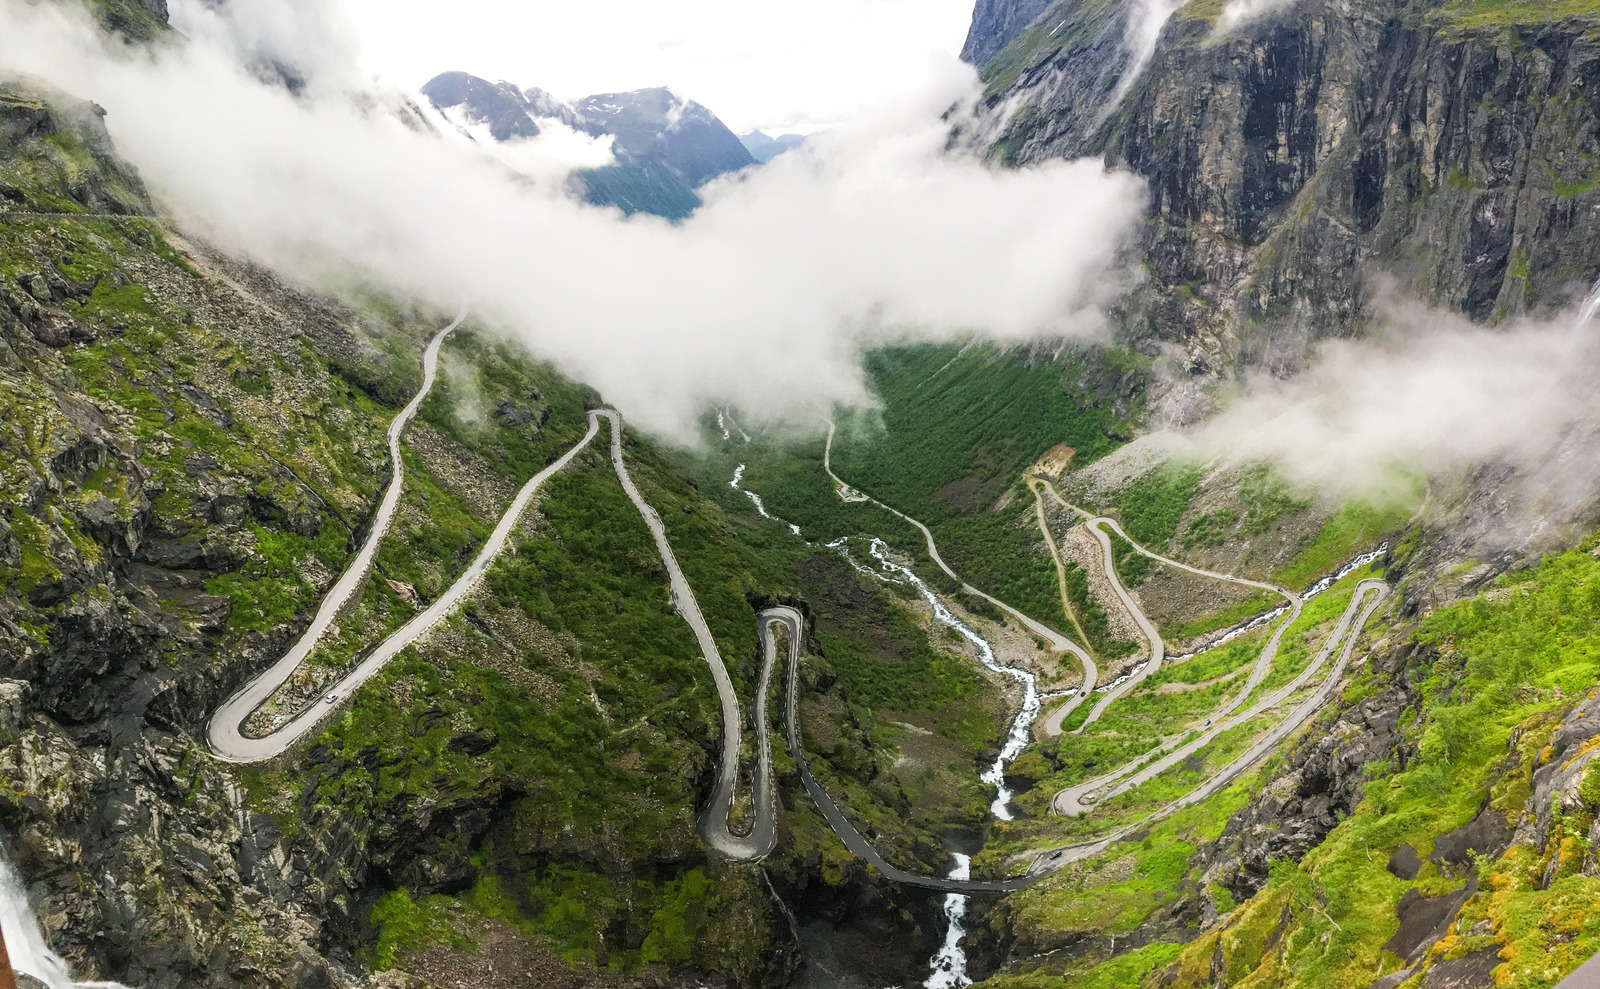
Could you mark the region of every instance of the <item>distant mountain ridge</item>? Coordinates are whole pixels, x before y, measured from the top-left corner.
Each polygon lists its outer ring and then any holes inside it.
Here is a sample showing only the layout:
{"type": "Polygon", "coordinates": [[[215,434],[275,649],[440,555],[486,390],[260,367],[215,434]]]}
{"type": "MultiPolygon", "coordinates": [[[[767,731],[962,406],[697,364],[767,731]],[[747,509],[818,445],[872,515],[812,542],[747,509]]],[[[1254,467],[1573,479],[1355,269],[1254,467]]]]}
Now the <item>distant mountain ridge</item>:
{"type": "Polygon", "coordinates": [[[676,219],[685,217],[701,204],[695,190],[714,178],[755,164],[758,160],[709,108],[660,88],[592,95],[569,105],[536,88],[522,89],[507,81],[493,82],[456,70],[439,75],[422,87],[422,93],[435,108],[465,123],[487,126],[495,141],[506,142],[536,137],[540,132],[539,120],[556,120],[576,130],[596,136],[613,136],[615,164],[573,174],[588,202],[619,207],[626,213],[645,212],[676,219]]]}
{"type": "Polygon", "coordinates": [[[790,133],[774,138],[759,130],[754,130],[739,137],[740,141],[748,152],[761,164],[765,164],[782,154],[799,147],[807,140],[806,136],[790,133]]]}

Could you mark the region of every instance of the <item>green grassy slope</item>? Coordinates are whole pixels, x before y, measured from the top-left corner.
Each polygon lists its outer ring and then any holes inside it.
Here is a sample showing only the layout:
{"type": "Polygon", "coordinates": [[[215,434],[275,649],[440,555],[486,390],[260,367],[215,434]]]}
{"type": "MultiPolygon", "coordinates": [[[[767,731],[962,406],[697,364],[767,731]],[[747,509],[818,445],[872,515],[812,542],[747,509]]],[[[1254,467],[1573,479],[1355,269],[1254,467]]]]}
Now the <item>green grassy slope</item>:
{"type": "Polygon", "coordinates": [[[1049,623],[1064,623],[1052,563],[1037,540],[1031,497],[1021,478],[1027,467],[1059,442],[1074,448],[1076,465],[1089,462],[1117,447],[1125,418],[1134,414],[1100,395],[1137,386],[1138,360],[1110,351],[1092,359],[1071,355],[1058,359],[983,346],[927,346],[883,350],[869,355],[866,365],[881,406],[880,416],[844,415],[835,444],[835,470],[850,483],[928,525],[938,539],[942,555],[968,582],[1049,623]]]}

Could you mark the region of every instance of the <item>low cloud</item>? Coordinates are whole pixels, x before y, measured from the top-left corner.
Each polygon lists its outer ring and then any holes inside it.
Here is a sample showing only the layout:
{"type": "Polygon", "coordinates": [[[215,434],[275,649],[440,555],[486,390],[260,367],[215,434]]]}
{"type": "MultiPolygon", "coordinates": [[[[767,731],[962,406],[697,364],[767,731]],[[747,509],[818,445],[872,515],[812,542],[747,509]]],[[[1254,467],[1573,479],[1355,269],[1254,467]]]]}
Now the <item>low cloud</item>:
{"type": "MultiPolygon", "coordinates": [[[[835,402],[862,400],[861,348],[896,340],[1090,338],[1104,331],[1099,306],[1131,277],[1118,260],[1143,215],[1143,182],[1093,162],[1058,162],[1008,171],[947,149],[947,109],[976,96],[972,70],[951,60],[934,67],[920,92],[822,136],[763,169],[720,180],[704,190],[707,205],[680,225],[576,204],[550,180],[531,182],[458,142],[409,130],[370,102],[306,90],[298,98],[239,67],[249,43],[206,40],[157,56],[122,51],[56,6],[0,1],[0,66],[33,74],[106,106],[114,139],[182,226],[314,283],[375,282],[448,311],[463,302],[569,372],[593,384],[642,426],[683,435],[708,403],[730,403],[764,417],[807,417],[835,402]]],[[[551,158],[572,154],[572,147],[551,147],[551,158]]],[[[537,142],[517,154],[539,155],[537,142]]]]}
{"type": "Polygon", "coordinates": [[[326,0],[168,0],[170,23],[187,37],[214,50],[228,53],[260,76],[317,92],[327,92],[360,84],[356,33],[339,6],[326,0]]]}
{"type": "Polygon", "coordinates": [[[1296,0],[1229,0],[1218,19],[1216,26],[1216,34],[1224,34],[1232,32],[1245,25],[1262,19],[1278,11],[1292,6],[1296,0]]]}
{"type": "Polygon", "coordinates": [[[1390,300],[1380,312],[1378,334],[1370,340],[1329,342],[1305,372],[1283,382],[1261,376],[1248,382],[1243,397],[1194,432],[1202,450],[1218,458],[1271,460],[1294,482],[1332,494],[1374,494],[1406,488],[1419,474],[1446,479],[1481,465],[1509,466],[1519,479],[1519,495],[1542,505],[1541,514],[1561,518],[1587,501],[1600,486],[1600,338],[1600,328],[1580,312],[1547,321],[1521,321],[1502,328],[1481,327],[1454,315],[1390,300]]]}

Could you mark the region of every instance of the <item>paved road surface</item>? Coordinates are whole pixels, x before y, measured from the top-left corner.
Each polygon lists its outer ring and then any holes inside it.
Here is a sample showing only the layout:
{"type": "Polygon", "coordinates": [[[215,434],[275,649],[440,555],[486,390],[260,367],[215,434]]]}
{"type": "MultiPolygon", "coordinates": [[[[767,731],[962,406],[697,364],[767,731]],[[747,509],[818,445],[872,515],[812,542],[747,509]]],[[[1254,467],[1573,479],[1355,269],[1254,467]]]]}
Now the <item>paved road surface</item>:
{"type": "Polygon", "coordinates": [[[845,491],[854,493],[859,500],[865,500],[913,525],[921,532],[925,539],[928,552],[933,561],[948,576],[959,583],[965,592],[989,602],[1017,620],[1032,633],[1045,640],[1055,651],[1072,653],[1078,658],[1085,671],[1085,682],[1079,691],[1079,700],[1092,692],[1097,674],[1093,658],[1084,648],[1065,635],[1035,620],[1000,600],[966,583],[942,559],[930,530],[919,521],[868,495],[851,486],[834,473],[831,467],[831,448],[836,426],[830,421],[824,466],[829,477],[845,491]]]}
{"type": "MultiPolygon", "coordinates": [[[[1299,596],[1286,588],[1202,569],[1153,552],[1130,537],[1115,519],[1094,515],[1087,510],[1065,500],[1049,476],[1035,475],[1059,504],[1086,517],[1086,526],[1098,539],[1105,555],[1105,568],[1115,591],[1138,623],[1151,644],[1152,656],[1134,675],[1116,686],[1098,703],[1075,733],[1081,733],[1085,727],[1099,718],[1112,701],[1127,693],[1159,668],[1161,661],[1155,658],[1158,650],[1164,655],[1164,646],[1158,632],[1134,601],[1122,582],[1114,564],[1110,540],[1103,528],[1108,527],[1142,555],[1167,565],[1196,575],[1273,592],[1285,598],[1290,606],[1289,614],[1266,643],[1253,668],[1244,689],[1234,696],[1232,706],[1213,716],[1213,720],[1225,716],[1255,688],[1270,670],[1284,631],[1300,614],[1304,604],[1299,596]]],[[[1060,734],[1060,724],[1057,720],[1054,734],[1060,734]]]]}
{"type": "MultiPolygon", "coordinates": [[[[1221,733],[1248,722],[1293,696],[1322,666],[1343,640],[1348,655],[1372,611],[1388,594],[1388,583],[1375,578],[1359,582],[1350,602],[1314,660],[1288,684],[1273,691],[1243,712],[1232,716],[1219,715],[1212,718],[1210,726],[1185,744],[1142,769],[1132,771],[1152,754],[1170,747],[1165,746],[1139,757],[1111,774],[1059,791],[1051,804],[1057,814],[1073,816],[1151,780],[1207,746],[1221,733]],[[1362,599],[1369,594],[1373,595],[1365,610],[1361,609],[1362,599]]],[[[1327,697],[1343,670],[1342,663],[1331,673],[1311,699],[1305,717],[1315,711],[1327,697]]],[[[1283,726],[1300,724],[1292,715],[1266,736],[1280,739],[1288,732],[1279,730],[1283,726]]],[[[1229,715],[1249,693],[1249,689],[1241,689],[1229,709],[1229,715]]]]}
{"type": "MultiPolygon", "coordinates": [[[[1080,656],[1084,677],[1080,687],[1071,694],[1066,703],[1057,706],[1040,724],[1039,729],[1047,736],[1057,736],[1061,734],[1064,720],[1090,696],[1098,679],[1098,669],[1093,660],[1080,656]]],[[[1066,582],[1065,566],[1055,539],[1051,533],[1045,515],[1043,501],[1038,490],[1038,482],[1034,481],[1029,488],[1034,491],[1037,523],[1050,554],[1057,573],[1058,585],[1064,611],[1072,620],[1078,634],[1084,641],[1087,653],[1087,638],[1079,621],[1074,617],[1066,582]]]]}
{"type": "Polygon", "coordinates": [[[293,651],[218,708],[210,723],[209,738],[213,754],[225,761],[243,763],[263,761],[280,755],[298,741],[311,734],[361,687],[400,653],[446,619],[472,593],[506,545],[532,498],[547,479],[565,468],[598,432],[598,419],[591,413],[589,430],[576,445],[530,480],[520,491],[470,566],[439,598],[386,639],[341,680],[285,724],[263,737],[243,736],[242,723],[286,681],[310,649],[301,654],[293,651]]]}
{"type": "MultiPolygon", "coordinates": [[[[780,607],[763,611],[759,617],[759,632],[764,652],[764,670],[769,673],[774,662],[777,647],[772,631],[774,625],[786,628],[788,641],[788,688],[786,692],[786,731],[789,750],[795,760],[805,788],[824,818],[850,851],[868,862],[889,879],[899,883],[948,892],[965,893],[1016,891],[1037,880],[1043,873],[1000,880],[958,880],[909,873],[887,862],[867,839],[861,835],[811,773],[801,742],[797,713],[799,653],[804,628],[802,616],[792,608],[780,607]]],[[[757,716],[764,722],[765,716],[763,708],[757,716]]]]}
{"type": "Polygon", "coordinates": [[[699,823],[702,836],[711,847],[733,860],[757,861],[771,851],[775,843],[775,797],[772,783],[765,713],[767,687],[771,672],[770,659],[762,675],[756,699],[756,720],[761,756],[755,773],[753,801],[754,827],[748,836],[735,835],[728,827],[728,814],[737,792],[742,723],[738,698],[722,657],[672,550],[659,514],[645,501],[629,475],[621,450],[621,419],[614,411],[602,410],[591,415],[605,416],[612,421],[612,458],[619,481],[647,524],[668,573],[671,597],[675,608],[689,625],[713,677],[719,697],[724,728],[718,780],[710,802],[699,823]]]}
{"type": "MultiPolygon", "coordinates": [[[[1029,873],[1042,875],[1066,864],[1097,853],[1116,841],[1120,840],[1214,794],[1232,782],[1266,756],[1320,710],[1338,686],[1362,632],[1371,615],[1387,596],[1390,589],[1386,582],[1374,579],[1360,582],[1340,626],[1349,630],[1337,662],[1317,691],[1300,704],[1291,714],[1220,771],[1180,797],[1144,818],[1119,828],[1101,839],[1044,852],[1036,856],[1029,873]],[[1357,618],[1352,618],[1363,595],[1375,591],[1375,596],[1361,609],[1357,618]]],[[[1236,722],[1247,720],[1252,715],[1241,715],[1236,722]]]]}
{"type": "MultiPolygon", "coordinates": [[[[758,619],[764,660],[753,707],[759,757],[752,783],[753,825],[747,836],[731,832],[727,817],[737,792],[742,721],[737,695],[719,651],[668,540],[659,514],[647,503],[630,476],[622,452],[620,415],[609,409],[591,411],[586,436],[523,486],[470,566],[439,599],[388,638],[342,680],[281,727],[266,736],[251,739],[240,732],[244,721],[289,679],[369,575],[377,549],[395,517],[404,482],[399,439],[434,383],[438,354],[446,335],[464,320],[464,311],[424,351],[424,386],[391,425],[388,436],[394,475],[360,552],[320,606],[309,628],[283,658],[221,705],[212,717],[209,735],[214,753],[227,762],[254,762],[274,758],[311,733],[387,663],[445,619],[473,591],[508,544],[512,533],[543,482],[565,467],[594,439],[603,417],[611,424],[611,457],[620,483],[645,521],[668,572],[671,601],[692,630],[718,691],[724,727],[718,782],[699,824],[702,836],[712,848],[730,859],[755,862],[770,853],[776,842],[776,795],[772,774],[767,711],[777,646],[771,628],[782,625],[788,632],[787,740],[809,795],[846,846],[896,882],[949,892],[1005,892],[1019,889],[1054,869],[1103,849],[1132,827],[1092,842],[1056,849],[1037,857],[1026,875],[1003,880],[960,880],[911,874],[886,862],[848,820],[810,772],[801,743],[797,717],[799,648],[803,635],[802,617],[791,608],[768,609],[758,619]]],[[[1329,697],[1365,621],[1388,590],[1381,581],[1363,581],[1334,637],[1351,628],[1340,662],[1319,691],[1276,728],[1220,774],[1135,826],[1140,826],[1216,791],[1302,723],[1329,697]],[[1366,591],[1379,590],[1352,628],[1354,609],[1366,591]]],[[[1089,675],[1083,695],[1093,686],[1093,659],[1073,641],[964,583],[965,590],[994,603],[1061,650],[1080,656],[1089,675]]],[[[932,535],[921,523],[874,501],[917,527],[927,540],[930,556],[951,578],[960,580],[939,556],[932,535]]],[[[1128,789],[1170,766],[1170,762],[1147,769],[1125,783],[1128,789]]],[[[1315,664],[1275,696],[1279,701],[1298,688],[1319,664],[1315,664]]],[[[828,473],[842,487],[849,488],[828,466],[828,473]]],[[[1260,706],[1234,720],[1247,720],[1260,706]]],[[[1110,542],[1099,533],[1108,554],[1110,542]]]]}
{"type": "Polygon", "coordinates": [[[466,309],[429,342],[423,356],[424,380],[418,393],[390,424],[387,437],[392,471],[391,482],[371,522],[368,537],[355,558],[324,599],[303,635],[277,663],[247,684],[220,707],[213,716],[209,731],[211,747],[218,757],[231,762],[261,761],[281,753],[309,728],[302,727],[293,737],[282,736],[280,731],[264,739],[246,739],[239,731],[241,723],[285,683],[304,659],[308,657],[355,593],[361,588],[370,574],[380,544],[393,522],[404,487],[404,468],[400,453],[401,436],[431,390],[435,380],[438,355],[446,337],[466,319],[466,309]]]}

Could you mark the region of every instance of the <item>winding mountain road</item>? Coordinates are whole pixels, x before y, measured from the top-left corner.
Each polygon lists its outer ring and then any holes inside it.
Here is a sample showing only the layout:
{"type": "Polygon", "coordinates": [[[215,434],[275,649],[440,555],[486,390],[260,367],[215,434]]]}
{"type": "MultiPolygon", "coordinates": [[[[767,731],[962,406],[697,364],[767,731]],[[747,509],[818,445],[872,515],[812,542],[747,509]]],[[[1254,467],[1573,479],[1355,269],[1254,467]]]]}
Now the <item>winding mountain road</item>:
{"type": "Polygon", "coordinates": [[[1148,646],[1148,656],[1145,662],[1131,675],[1105,693],[1104,697],[1096,703],[1083,723],[1074,731],[1075,735],[1098,719],[1112,702],[1130,691],[1161,666],[1165,653],[1165,645],[1162,636],[1123,584],[1114,561],[1113,546],[1109,537],[1099,524],[1100,520],[1092,518],[1084,527],[1096,537],[1103,550],[1103,566],[1113,590],[1146,639],[1148,646]]]}
{"type": "MultiPolygon", "coordinates": [[[[1232,782],[1258,762],[1320,710],[1338,686],[1367,621],[1390,592],[1389,584],[1381,580],[1361,581],[1341,623],[1341,628],[1348,629],[1338,660],[1316,692],[1308,697],[1287,717],[1221,770],[1180,797],[1141,819],[1121,827],[1100,839],[1043,852],[1035,857],[1029,874],[1042,876],[1068,863],[1091,855],[1179,810],[1204,800],[1232,782]],[[1362,596],[1368,592],[1376,593],[1360,611],[1359,618],[1353,619],[1362,596]]],[[[1241,715],[1238,722],[1249,719],[1241,715]]]]}
{"type": "MultiPolygon", "coordinates": [[[[378,549],[393,522],[404,487],[404,468],[400,450],[401,436],[426,399],[436,379],[438,354],[446,338],[466,319],[466,308],[427,345],[422,359],[424,378],[420,390],[391,423],[386,437],[391,461],[391,481],[370,524],[368,536],[352,563],[327,594],[304,633],[278,662],[241,688],[215,711],[208,731],[212,752],[225,761],[244,763],[268,759],[282,753],[322,717],[303,722],[293,733],[281,729],[262,739],[247,738],[239,731],[244,721],[288,680],[302,661],[306,659],[371,573],[378,549]]],[[[301,713],[303,719],[315,710],[315,706],[301,713]]]]}
{"type": "MultiPolygon", "coordinates": [[[[1087,653],[1088,637],[1075,613],[1070,598],[1064,561],[1056,541],[1049,528],[1037,479],[1029,485],[1034,494],[1036,521],[1057,573],[1058,589],[1064,613],[1069,617],[1085,646],[1087,653]]],[[[1093,659],[1080,658],[1084,671],[1084,680],[1079,689],[1073,692],[1066,703],[1058,706],[1043,721],[1041,729],[1046,736],[1056,736],[1061,734],[1064,721],[1090,695],[1098,678],[1098,670],[1093,659]]]]}
{"type": "MultiPolygon", "coordinates": [[[[767,679],[776,658],[777,645],[771,629],[780,625],[787,633],[788,687],[786,693],[786,731],[788,747],[808,794],[819,811],[849,851],[868,862],[886,877],[897,883],[946,892],[967,893],[1016,891],[1036,881],[1037,876],[1026,875],[1000,880],[961,880],[913,874],[890,864],[848,819],[810,771],[802,744],[798,718],[799,672],[799,652],[804,630],[804,618],[792,607],[776,607],[760,612],[758,629],[763,649],[763,680],[767,679]]],[[[757,721],[763,724],[766,720],[764,706],[758,706],[757,721]]]]}
{"type": "MultiPolygon", "coordinates": [[[[1302,597],[1287,589],[1274,585],[1198,568],[1151,551],[1130,537],[1114,518],[1098,516],[1068,501],[1062,496],[1051,478],[1035,475],[1059,504],[1084,516],[1086,528],[1094,534],[1102,546],[1105,569],[1115,592],[1133,617],[1150,644],[1151,655],[1145,664],[1130,677],[1115,685],[1095,707],[1074,733],[1079,733],[1101,716],[1110,703],[1129,692],[1160,667],[1165,651],[1164,643],[1159,633],[1125,587],[1115,566],[1113,548],[1104,527],[1109,527],[1138,553],[1158,562],[1195,575],[1273,592],[1283,597],[1289,603],[1289,617],[1279,625],[1264,647],[1253,667],[1245,688],[1236,694],[1232,703],[1234,707],[1253,691],[1270,670],[1284,632],[1300,615],[1303,605],[1302,597]]],[[[1213,715],[1212,721],[1231,713],[1233,707],[1213,715]]],[[[1060,722],[1056,721],[1055,735],[1060,733],[1060,722]]]]}
{"type": "MultiPolygon", "coordinates": [[[[318,608],[308,628],[279,661],[238,690],[214,712],[207,731],[211,750],[223,762],[250,763],[274,759],[314,732],[384,666],[445,619],[472,593],[504,550],[539,488],[590,444],[605,418],[611,425],[611,457],[619,482],[644,520],[667,571],[672,604],[691,629],[717,689],[724,728],[718,779],[698,826],[703,839],[719,854],[737,861],[759,861],[776,847],[776,789],[772,773],[768,709],[772,676],[778,656],[774,627],[787,632],[786,741],[811,799],[847,848],[895,882],[951,893],[1006,892],[1020,889],[1051,871],[1104,848],[1126,834],[1218,790],[1302,724],[1329,698],[1368,618],[1389,591],[1383,581],[1363,581],[1318,660],[1285,687],[1176,752],[1130,776],[1090,781],[1093,785],[1118,784],[1094,798],[1107,799],[1155,776],[1226,728],[1246,721],[1298,691],[1343,637],[1345,649],[1320,689],[1225,769],[1164,808],[1101,839],[1040,853],[1025,875],[998,880],[962,880],[912,874],[888,863],[853,825],[808,769],[798,721],[799,661],[805,620],[793,607],[768,608],[757,618],[764,659],[751,713],[759,754],[752,780],[753,823],[748,834],[734,833],[727,820],[737,794],[743,724],[737,694],[715,641],[671,547],[660,515],[648,504],[631,478],[622,452],[622,417],[611,409],[591,410],[586,435],[521,488],[471,564],[436,601],[383,641],[348,674],[276,730],[257,738],[243,734],[243,722],[290,679],[371,574],[379,545],[393,524],[404,488],[401,436],[433,387],[442,342],[465,318],[465,310],[425,348],[423,387],[388,427],[388,443],[394,473],[361,549],[318,608]],[[1374,593],[1356,620],[1356,607],[1367,593],[1374,593]]],[[[1098,674],[1091,655],[1071,639],[963,582],[940,557],[931,532],[922,523],[852,489],[831,470],[832,423],[824,468],[843,493],[874,503],[918,528],[935,563],[969,593],[991,602],[1059,650],[1079,656],[1087,676],[1072,704],[1080,703],[1092,690],[1098,674]]],[[[1198,574],[1253,584],[1171,561],[1135,546],[1147,555],[1198,574]]],[[[1143,618],[1156,660],[1163,654],[1159,634],[1143,618]]],[[[1110,539],[1095,525],[1112,572],[1110,539]]],[[[1128,597],[1123,597],[1133,614],[1143,615],[1128,597]]],[[[1088,791],[1076,787],[1073,804],[1088,791]]],[[[1113,520],[1095,519],[1112,526],[1126,539],[1113,520]]]]}
{"type": "Polygon", "coordinates": [[[1047,641],[1056,652],[1071,652],[1082,665],[1086,677],[1068,708],[1074,707],[1093,691],[1098,675],[1097,667],[1093,658],[1086,649],[1065,635],[1037,621],[1002,601],[966,583],[941,557],[931,531],[921,522],[868,495],[844,481],[831,469],[831,448],[836,429],[835,424],[829,420],[824,460],[825,471],[840,489],[844,497],[868,502],[900,518],[918,529],[924,537],[929,555],[935,564],[948,576],[959,583],[965,592],[989,602],[1014,618],[1032,633],[1047,641]]]}
{"type": "Polygon", "coordinates": [[[742,729],[739,701],[730,676],[692,590],[677,561],[658,513],[646,502],[629,475],[622,453],[620,416],[612,410],[599,410],[590,416],[604,416],[612,421],[611,455],[619,481],[648,526],[668,573],[672,604],[692,630],[717,689],[724,727],[718,780],[711,799],[698,824],[703,838],[713,849],[736,861],[757,861],[769,853],[775,845],[775,789],[772,783],[766,715],[767,691],[771,670],[770,661],[764,668],[757,691],[755,724],[760,751],[753,784],[754,825],[749,835],[737,835],[728,827],[728,816],[737,793],[742,729]]]}
{"type": "MultiPolygon", "coordinates": [[[[1364,596],[1374,594],[1356,627],[1358,633],[1370,614],[1389,592],[1388,584],[1378,578],[1359,582],[1350,602],[1314,660],[1289,683],[1269,693],[1243,712],[1233,713],[1254,687],[1241,688],[1225,712],[1214,713],[1200,734],[1156,761],[1134,771],[1153,753],[1165,750],[1164,746],[1139,757],[1113,773],[1058,791],[1052,802],[1053,811],[1064,816],[1075,816],[1100,803],[1131,790],[1163,773],[1211,743],[1217,736],[1273,709],[1298,692],[1349,634],[1364,596]]],[[[1336,683],[1334,679],[1324,680],[1319,692],[1321,699],[1309,709],[1314,711],[1336,683]]]]}

